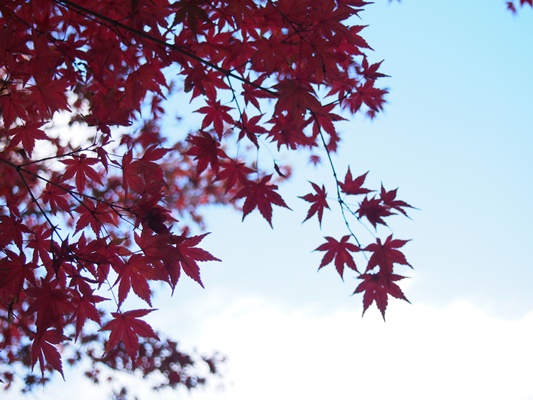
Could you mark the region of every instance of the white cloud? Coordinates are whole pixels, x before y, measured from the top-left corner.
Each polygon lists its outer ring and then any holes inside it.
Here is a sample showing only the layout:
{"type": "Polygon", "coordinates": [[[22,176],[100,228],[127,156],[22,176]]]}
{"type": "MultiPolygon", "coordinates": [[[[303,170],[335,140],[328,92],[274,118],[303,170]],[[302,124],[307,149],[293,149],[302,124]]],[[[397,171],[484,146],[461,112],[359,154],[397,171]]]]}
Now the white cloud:
{"type": "Polygon", "coordinates": [[[191,399],[271,400],[275,398],[316,400],[325,398],[338,400],[359,399],[451,399],[518,400],[533,399],[531,380],[533,373],[531,337],[533,330],[533,313],[515,321],[495,319],[466,303],[456,303],[445,308],[438,309],[417,305],[412,306],[392,304],[388,316],[388,321],[384,324],[375,308],[362,319],[354,313],[338,312],[327,315],[314,315],[310,312],[289,312],[256,298],[247,298],[236,303],[219,315],[205,320],[196,342],[224,350],[229,356],[230,384],[225,391],[214,396],[210,393],[192,395],[191,399]]]}

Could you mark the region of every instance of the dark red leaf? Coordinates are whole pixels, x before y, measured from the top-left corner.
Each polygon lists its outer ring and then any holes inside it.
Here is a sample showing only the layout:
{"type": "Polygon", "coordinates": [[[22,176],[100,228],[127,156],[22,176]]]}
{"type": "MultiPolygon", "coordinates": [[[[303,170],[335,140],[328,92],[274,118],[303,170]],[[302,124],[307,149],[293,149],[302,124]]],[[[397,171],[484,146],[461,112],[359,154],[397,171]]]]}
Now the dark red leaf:
{"type": "Polygon", "coordinates": [[[272,228],[272,204],[290,209],[280,195],[274,190],[278,189],[277,185],[269,185],[268,183],[273,175],[264,176],[259,182],[249,181],[246,186],[239,191],[234,199],[245,198],[245,202],[243,206],[243,220],[253,209],[258,208],[262,216],[267,220],[272,228]]]}
{"type": "Polygon", "coordinates": [[[388,295],[391,295],[396,298],[409,302],[398,285],[393,282],[406,278],[405,277],[398,275],[380,272],[376,274],[364,273],[357,278],[364,280],[358,286],[353,294],[363,292],[363,314],[375,300],[377,306],[385,320],[385,313],[388,303],[388,295]]]}
{"type": "Polygon", "coordinates": [[[384,204],[392,209],[399,211],[407,217],[407,214],[404,208],[414,208],[406,202],[400,200],[396,200],[397,191],[398,189],[393,190],[389,191],[386,191],[382,184],[381,189],[380,198],[384,204]]]}
{"type": "Polygon", "coordinates": [[[362,187],[367,176],[368,172],[354,179],[353,180],[352,174],[349,167],[344,180],[344,182],[338,182],[342,192],[346,194],[355,195],[366,194],[372,192],[369,189],[362,187]]]}
{"type": "Polygon", "coordinates": [[[319,270],[333,261],[337,271],[342,279],[345,265],[346,266],[353,270],[358,271],[355,262],[351,253],[359,252],[361,249],[354,244],[348,242],[351,236],[347,235],[342,237],[340,241],[338,241],[331,237],[325,237],[326,242],[315,249],[315,251],[326,251],[319,266],[319,270]]]}
{"type": "Polygon", "coordinates": [[[200,131],[198,135],[190,135],[187,140],[191,145],[191,147],[186,154],[194,156],[197,161],[196,169],[198,174],[204,171],[209,165],[215,173],[218,172],[220,160],[227,157],[226,154],[220,147],[220,143],[215,138],[205,131],[200,131]]]}
{"type": "Polygon", "coordinates": [[[403,253],[397,249],[402,247],[409,241],[405,240],[393,239],[391,234],[382,244],[380,237],[376,239],[376,243],[373,243],[365,247],[363,250],[372,252],[365,272],[371,271],[373,268],[378,267],[382,270],[392,273],[393,265],[394,264],[406,265],[412,267],[407,261],[403,253]]]}
{"type": "Polygon", "coordinates": [[[59,344],[68,339],[59,329],[49,329],[42,333],[38,333],[34,339],[31,348],[32,367],[39,361],[41,372],[44,378],[45,367],[49,366],[53,369],[61,373],[64,378],[60,354],[55,345],[59,344]]]}
{"type": "Polygon", "coordinates": [[[95,158],[88,158],[84,153],[79,156],[74,156],[70,159],[60,161],[67,166],[63,178],[66,180],[75,177],[76,187],[78,192],[82,193],[86,187],[87,182],[94,182],[100,185],[103,184],[101,175],[97,172],[96,172],[92,166],[98,164],[99,160],[95,158]]]}
{"type": "Polygon", "coordinates": [[[132,360],[136,359],[139,349],[139,336],[158,339],[158,337],[150,325],[140,318],[155,310],[153,309],[138,309],[125,312],[117,312],[111,313],[113,319],[101,328],[100,331],[111,331],[110,336],[105,349],[107,354],[122,341],[127,353],[132,360]]]}
{"type": "Polygon", "coordinates": [[[182,268],[187,275],[204,287],[200,275],[200,269],[197,262],[216,261],[222,261],[215,257],[205,250],[201,248],[196,247],[208,233],[206,233],[198,236],[188,237],[173,237],[174,241],[179,252],[182,257],[179,261],[182,268]]]}
{"type": "Polygon", "coordinates": [[[310,182],[312,186],[316,193],[310,193],[304,196],[299,196],[304,200],[311,203],[311,204],[304,222],[316,214],[318,218],[320,226],[322,221],[323,212],[325,208],[329,208],[327,201],[327,194],[324,185],[320,188],[319,186],[312,182],[310,182]]]}
{"type": "Polygon", "coordinates": [[[387,226],[383,218],[394,214],[388,210],[391,209],[382,203],[380,199],[373,198],[371,199],[365,197],[359,206],[358,213],[359,218],[366,217],[371,224],[376,228],[377,224],[381,224],[387,226]]]}

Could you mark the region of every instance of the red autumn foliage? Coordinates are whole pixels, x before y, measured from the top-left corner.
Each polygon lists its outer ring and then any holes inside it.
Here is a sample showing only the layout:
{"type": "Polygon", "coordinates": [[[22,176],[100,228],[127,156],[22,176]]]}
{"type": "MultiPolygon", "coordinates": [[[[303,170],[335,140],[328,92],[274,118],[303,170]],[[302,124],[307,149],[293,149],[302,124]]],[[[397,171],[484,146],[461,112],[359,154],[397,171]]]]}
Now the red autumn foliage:
{"type": "MultiPolygon", "coordinates": [[[[157,373],[162,380],[157,388],[198,387],[219,370],[221,357],[182,353],[173,340],[162,338],[143,318],[152,311],[153,284],[164,282],[174,291],[182,274],[202,285],[200,263],[219,260],[200,246],[206,234],[190,235],[191,229],[204,229],[201,206],[224,203],[242,208],[243,218],[256,209],[272,227],[273,205],[289,208],[277,188],[291,171],[273,161],[272,167],[260,168],[254,161],[260,148],[273,143],[271,151],[308,152],[313,165],[329,159],[337,198],[328,198],[325,185],[311,182],[314,192],[300,197],[311,204],[305,221],[316,216],[320,225],[329,200],[338,202],[349,232],[338,240],[330,236],[316,250],[325,251],[319,269],[332,262],[342,278],[345,265],[363,280],[354,291],[363,294],[364,311],[374,302],[384,317],[389,295],[407,301],[396,282],[404,278],[393,271],[399,265],[409,265],[400,249],[407,241],[389,238],[363,246],[348,224],[346,214],[367,220],[372,226],[388,225],[387,217],[412,207],[382,187],[379,195],[368,197],[374,191],[363,187],[367,173],[354,179],[349,167],[343,182],[339,181],[331,156],[337,149],[341,136],[336,123],[362,110],[372,117],[383,108],[387,91],[379,86],[381,62],[371,64],[366,55],[370,47],[362,36],[365,27],[353,24],[367,2],[356,0],[203,1],[132,0],[9,0],[0,2],[0,276],[0,377],[7,390],[18,380],[13,368],[39,365],[40,377],[28,372],[23,391],[47,382],[54,370],[62,374],[64,361],[72,366],[85,359],[91,363],[86,375],[92,382],[101,383],[103,365],[112,371],[140,371],[145,377],[157,373]],[[172,142],[163,118],[170,113],[166,102],[178,92],[199,104],[196,130],[172,142]],[[126,300],[134,294],[150,308],[126,310],[126,300]],[[360,274],[354,259],[355,253],[368,254],[367,269],[360,274]],[[198,360],[209,366],[209,377],[197,370],[198,360]],[[350,201],[364,195],[357,207],[350,201]]],[[[507,2],[509,9],[516,12],[517,2],[507,2]]],[[[520,0],[520,6],[533,5],[532,0],[520,0]]]]}

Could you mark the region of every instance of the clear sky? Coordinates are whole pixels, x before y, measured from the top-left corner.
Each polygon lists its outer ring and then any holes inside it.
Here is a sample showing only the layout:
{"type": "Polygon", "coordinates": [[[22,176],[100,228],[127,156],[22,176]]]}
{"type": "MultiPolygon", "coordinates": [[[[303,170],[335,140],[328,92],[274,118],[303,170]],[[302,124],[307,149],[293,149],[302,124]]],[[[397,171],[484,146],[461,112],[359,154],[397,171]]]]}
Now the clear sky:
{"type": "MultiPolygon", "coordinates": [[[[359,117],[345,124],[342,148],[335,162],[342,175],[348,163],[357,175],[369,171],[369,185],[399,188],[399,197],[420,209],[411,212],[412,220],[397,218],[390,221],[396,237],[413,239],[404,249],[415,271],[405,270],[412,278],[402,287],[412,304],[392,300],[385,324],[374,305],[362,319],[361,297],[351,295],[357,283],[348,273],[343,284],[331,265],[316,273],[322,254],[312,252],[326,235],[344,235],[343,221],[332,212],[326,215],[321,232],[315,220],[301,225],[308,206],[294,196],[309,192],[308,179],[332,183],[329,169],[296,168],[293,182],[281,191],[293,211],[274,209],[273,230],[254,212],[242,224],[240,215],[223,207],[208,211],[209,235],[204,246],[224,262],[207,264],[202,268],[205,291],[189,280],[181,282],[171,300],[168,291],[161,291],[153,305],[159,309],[150,319],[158,328],[181,340],[184,348],[217,349],[229,356],[224,390],[215,388],[190,394],[160,393],[145,399],[237,400],[296,399],[314,400],[383,399],[436,399],[533,400],[533,243],[533,44],[533,10],[527,8],[516,17],[507,12],[503,0],[404,0],[401,4],[378,0],[361,15],[374,62],[384,59],[383,72],[391,76],[384,81],[390,90],[385,112],[372,122],[359,117]]],[[[66,380],[32,396],[42,400],[95,399],[104,395],[76,378],[76,371],[66,370],[66,380]]]]}

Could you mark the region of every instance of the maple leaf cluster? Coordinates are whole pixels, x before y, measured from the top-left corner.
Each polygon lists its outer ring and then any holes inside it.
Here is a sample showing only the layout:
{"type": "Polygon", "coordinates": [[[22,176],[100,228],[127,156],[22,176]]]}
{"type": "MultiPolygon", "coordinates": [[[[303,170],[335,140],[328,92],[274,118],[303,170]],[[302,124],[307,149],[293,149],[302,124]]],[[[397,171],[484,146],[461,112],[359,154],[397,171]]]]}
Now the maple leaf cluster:
{"type": "MultiPolygon", "coordinates": [[[[193,365],[168,361],[167,370],[148,361],[143,346],[168,350],[167,360],[183,356],[176,347],[162,340],[144,318],[151,312],[154,283],[165,282],[173,292],[184,275],[202,285],[200,263],[220,260],[200,246],[205,235],[201,207],[220,203],[241,208],[244,217],[257,210],[272,227],[273,206],[289,208],[278,187],[290,174],[290,165],[278,165],[274,159],[260,168],[256,160],[259,151],[307,152],[315,165],[326,155],[334,177],[337,173],[331,159],[341,140],[337,122],[362,111],[372,118],[383,108],[387,91],[378,85],[381,63],[371,63],[366,55],[371,48],[361,35],[365,26],[352,24],[368,2],[360,0],[267,0],[190,0],[171,3],[167,0],[39,0],[35,1],[11,0],[0,3],[0,228],[0,330],[3,335],[1,359],[4,364],[40,365],[42,383],[51,371],[63,372],[61,354],[77,342],[101,344],[103,356],[86,353],[112,369],[119,363],[147,374],[156,369],[165,370],[166,386],[186,385],[189,389],[206,380],[194,377],[195,371],[173,370],[169,365],[193,365]],[[177,95],[188,96],[200,119],[194,130],[172,140],[164,117],[177,113],[178,103],[171,101],[177,95]],[[132,296],[142,300],[147,308],[128,309],[132,296]]],[[[384,316],[389,296],[407,300],[396,283],[404,277],[393,271],[396,265],[409,265],[400,249],[407,242],[390,237],[362,246],[352,231],[338,240],[330,236],[317,250],[326,251],[319,268],[333,262],[342,278],[345,266],[357,273],[362,281],[354,292],[363,294],[364,311],[374,302],[384,316]],[[354,253],[370,254],[366,268],[357,268],[354,253]]],[[[333,181],[344,220],[346,212],[373,226],[386,225],[385,218],[411,207],[382,187],[378,195],[363,187],[366,174],[354,179],[349,169],[343,181],[333,181]],[[348,198],[361,199],[357,206],[350,205],[348,198]]],[[[305,220],[317,217],[320,224],[329,204],[325,184],[311,183],[314,192],[301,197],[311,204],[305,220]]],[[[8,388],[16,377],[6,368],[0,375],[8,388]]],[[[219,359],[204,358],[213,374],[219,359]]],[[[89,375],[98,382],[96,367],[89,375]]]]}
{"type": "MultiPolygon", "coordinates": [[[[404,265],[411,267],[404,255],[399,249],[405,245],[407,241],[392,238],[391,234],[384,242],[377,236],[375,242],[362,247],[354,233],[350,229],[350,234],[344,236],[339,240],[329,236],[325,237],[326,241],[314,250],[325,252],[318,269],[332,263],[342,279],[346,267],[355,272],[362,281],[356,288],[354,293],[363,293],[363,314],[374,301],[384,318],[389,296],[408,301],[400,288],[395,282],[406,277],[394,273],[395,266],[404,265]],[[365,254],[366,264],[364,270],[357,267],[354,255],[361,252],[365,254]],[[355,244],[349,240],[355,240],[355,244]]],[[[384,218],[400,213],[407,217],[406,208],[413,208],[404,201],[396,199],[397,189],[388,191],[382,186],[379,195],[369,196],[373,191],[363,187],[368,172],[354,179],[349,167],[343,181],[338,181],[337,200],[344,214],[349,213],[360,221],[364,218],[375,228],[379,225],[388,226],[384,218]],[[348,199],[358,196],[364,196],[356,207],[348,199]]],[[[310,218],[316,214],[320,224],[324,210],[329,207],[325,188],[311,182],[315,193],[309,193],[301,198],[306,201],[311,203],[306,219],[310,218]]]]}

